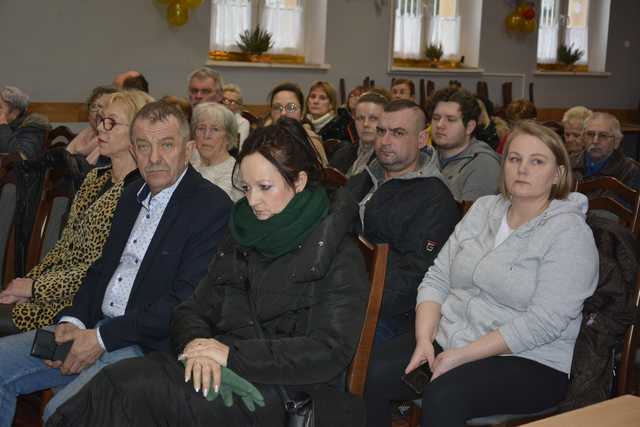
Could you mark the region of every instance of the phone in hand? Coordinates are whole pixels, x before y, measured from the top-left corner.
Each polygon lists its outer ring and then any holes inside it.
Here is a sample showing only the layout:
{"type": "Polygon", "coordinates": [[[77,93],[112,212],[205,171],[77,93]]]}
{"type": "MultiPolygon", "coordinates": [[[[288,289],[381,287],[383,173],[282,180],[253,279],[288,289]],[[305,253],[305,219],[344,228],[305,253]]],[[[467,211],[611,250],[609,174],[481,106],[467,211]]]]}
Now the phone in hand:
{"type": "Polygon", "coordinates": [[[426,385],[431,379],[432,373],[428,363],[424,363],[415,369],[407,374],[404,374],[400,379],[418,394],[421,395],[423,392],[426,385]]]}
{"type": "Polygon", "coordinates": [[[73,340],[60,344],[56,343],[55,339],[55,335],[53,332],[43,329],[37,329],[31,350],[31,356],[37,357],[42,359],[54,361],[64,361],[72,346],[73,340]]]}

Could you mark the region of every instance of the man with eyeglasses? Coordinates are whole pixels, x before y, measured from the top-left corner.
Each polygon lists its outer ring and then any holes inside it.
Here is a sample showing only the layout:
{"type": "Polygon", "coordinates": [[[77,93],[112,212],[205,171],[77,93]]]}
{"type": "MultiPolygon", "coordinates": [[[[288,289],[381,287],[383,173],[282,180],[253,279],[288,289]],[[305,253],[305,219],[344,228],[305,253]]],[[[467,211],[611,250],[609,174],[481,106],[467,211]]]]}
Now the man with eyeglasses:
{"type": "Polygon", "coordinates": [[[433,144],[437,149],[438,164],[441,172],[446,179],[455,199],[459,201],[472,201],[482,196],[498,193],[498,178],[500,174],[500,160],[496,152],[487,144],[474,138],[481,110],[474,95],[464,90],[453,87],[438,90],[433,96],[428,107],[431,120],[431,135],[433,144]]]}
{"type": "MultiPolygon", "coordinates": [[[[583,135],[585,146],[585,152],[573,160],[573,170],[576,180],[585,180],[605,176],[610,176],[616,178],[626,185],[636,190],[640,190],[640,168],[635,161],[625,156],[621,146],[623,136],[619,120],[609,113],[595,112],[586,122],[583,135]]],[[[589,197],[599,197],[602,192],[588,194],[589,197]]]]}
{"type": "Polygon", "coordinates": [[[224,83],[221,75],[216,71],[207,67],[202,67],[195,70],[189,75],[188,82],[188,95],[190,104],[193,107],[202,102],[212,102],[221,103],[223,99],[223,89],[224,83]]]}
{"type": "Polygon", "coordinates": [[[377,124],[374,146],[376,157],[361,173],[350,178],[347,185],[359,203],[360,217],[358,231],[371,241],[377,243],[388,243],[390,247],[382,305],[375,338],[376,347],[410,331],[413,327],[415,302],[419,283],[453,230],[460,216],[458,207],[437,167],[437,158],[430,153],[420,151],[426,144],[425,114],[414,102],[407,100],[395,100],[386,105],[377,124]]]}

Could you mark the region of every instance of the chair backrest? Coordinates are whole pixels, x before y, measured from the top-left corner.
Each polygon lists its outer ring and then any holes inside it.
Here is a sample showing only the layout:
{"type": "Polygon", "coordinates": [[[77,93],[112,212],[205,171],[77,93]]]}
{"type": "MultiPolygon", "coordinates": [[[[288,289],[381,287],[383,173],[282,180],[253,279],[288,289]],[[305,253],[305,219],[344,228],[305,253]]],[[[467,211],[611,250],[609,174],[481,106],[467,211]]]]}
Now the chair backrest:
{"type": "Polygon", "coordinates": [[[506,82],[502,84],[502,96],[503,108],[506,109],[506,108],[512,101],[512,82],[506,82]]]}
{"type": "Polygon", "coordinates": [[[640,271],[638,271],[636,279],[635,299],[636,317],[633,323],[629,326],[625,335],[624,344],[619,367],[617,373],[617,384],[616,395],[621,396],[627,394],[631,394],[640,392],[640,384],[637,380],[638,376],[634,374],[637,370],[635,363],[636,355],[640,346],[640,325],[636,324],[640,319],[640,271]],[[635,383],[635,391],[633,389],[635,383]],[[634,377],[636,381],[634,384],[634,377]]]}
{"type": "Polygon", "coordinates": [[[26,271],[31,270],[46,254],[56,243],[61,233],[65,216],[73,198],[73,194],[69,186],[61,185],[64,175],[61,169],[55,168],[47,171],[45,176],[42,195],[36,213],[28,246],[26,260],[26,271]]]}
{"type": "Polygon", "coordinates": [[[345,185],[347,181],[347,177],[343,173],[337,169],[332,167],[327,167],[323,169],[321,180],[323,183],[330,187],[340,187],[345,185]]]}
{"type": "Polygon", "coordinates": [[[600,190],[604,195],[597,195],[589,198],[589,209],[602,210],[608,211],[616,215],[620,222],[630,228],[637,237],[640,226],[638,219],[640,207],[640,192],[633,189],[627,186],[614,177],[607,176],[603,176],[590,180],[577,182],[576,190],[586,195],[600,190]],[[628,207],[625,206],[617,200],[609,196],[604,192],[609,192],[625,202],[628,207]]]}
{"type": "Polygon", "coordinates": [[[48,132],[46,141],[45,146],[45,150],[55,145],[62,144],[66,146],[76,137],[76,134],[71,131],[68,127],[64,126],[59,126],[48,132]]]}
{"type": "Polygon", "coordinates": [[[14,263],[14,252],[12,251],[11,238],[13,226],[14,215],[16,207],[16,197],[17,191],[15,183],[5,183],[0,189],[0,278],[0,289],[6,283],[8,278],[4,277],[8,270],[11,270],[10,266],[14,263]]]}
{"type": "Polygon", "coordinates": [[[388,244],[379,244],[375,245],[367,241],[364,237],[359,237],[359,243],[365,259],[369,273],[370,289],[363,327],[355,354],[347,375],[347,389],[351,394],[362,396],[364,392],[367,372],[381,305],[387,266],[389,248],[388,244]]]}
{"type": "Polygon", "coordinates": [[[475,201],[471,200],[465,200],[457,202],[458,204],[459,210],[460,208],[461,217],[465,215],[471,207],[475,201]]]}

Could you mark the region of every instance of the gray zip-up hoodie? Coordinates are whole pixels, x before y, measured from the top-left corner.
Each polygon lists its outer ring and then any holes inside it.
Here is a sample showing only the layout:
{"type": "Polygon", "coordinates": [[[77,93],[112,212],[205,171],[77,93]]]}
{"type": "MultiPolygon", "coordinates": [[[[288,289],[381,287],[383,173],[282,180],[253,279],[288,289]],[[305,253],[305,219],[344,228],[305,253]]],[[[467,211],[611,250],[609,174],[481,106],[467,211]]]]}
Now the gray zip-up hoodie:
{"type": "Polygon", "coordinates": [[[440,160],[438,164],[442,175],[447,179],[448,185],[456,201],[475,200],[482,196],[498,194],[498,180],[500,173],[500,157],[489,145],[473,138],[470,144],[462,153],[445,160],[440,160]]]}
{"type": "Polygon", "coordinates": [[[573,350],[580,326],[583,301],[595,291],[598,279],[598,254],[592,233],[585,221],[588,200],[580,193],[571,193],[566,200],[553,200],[543,213],[515,230],[495,248],[495,236],[511,202],[501,195],[483,197],[477,200],[464,218],[459,223],[419,286],[417,302],[432,301],[441,304],[442,316],[439,325],[436,340],[445,349],[462,347],[495,330],[499,331],[513,355],[530,359],[565,373],[570,373],[573,350]]]}

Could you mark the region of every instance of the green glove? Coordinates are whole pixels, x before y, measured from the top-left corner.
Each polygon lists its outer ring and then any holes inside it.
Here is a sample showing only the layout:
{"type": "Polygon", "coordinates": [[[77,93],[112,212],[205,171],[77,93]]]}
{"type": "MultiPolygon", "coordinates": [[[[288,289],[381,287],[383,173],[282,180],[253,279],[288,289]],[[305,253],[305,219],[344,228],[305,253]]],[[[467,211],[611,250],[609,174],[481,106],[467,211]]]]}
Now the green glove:
{"type": "MultiPolygon", "coordinates": [[[[235,373],[230,369],[225,367],[221,367],[221,384],[218,393],[211,389],[205,398],[209,401],[214,401],[220,394],[226,407],[231,407],[233,404],[233,393],[237,394],[241,399],[249,411],[254,412],[256,405],[263,407],[265,406],[264,398],[260,391],[251,383],[235,373]]],[[[184,366],[186,361],[181,361],[184,366]]]]}

